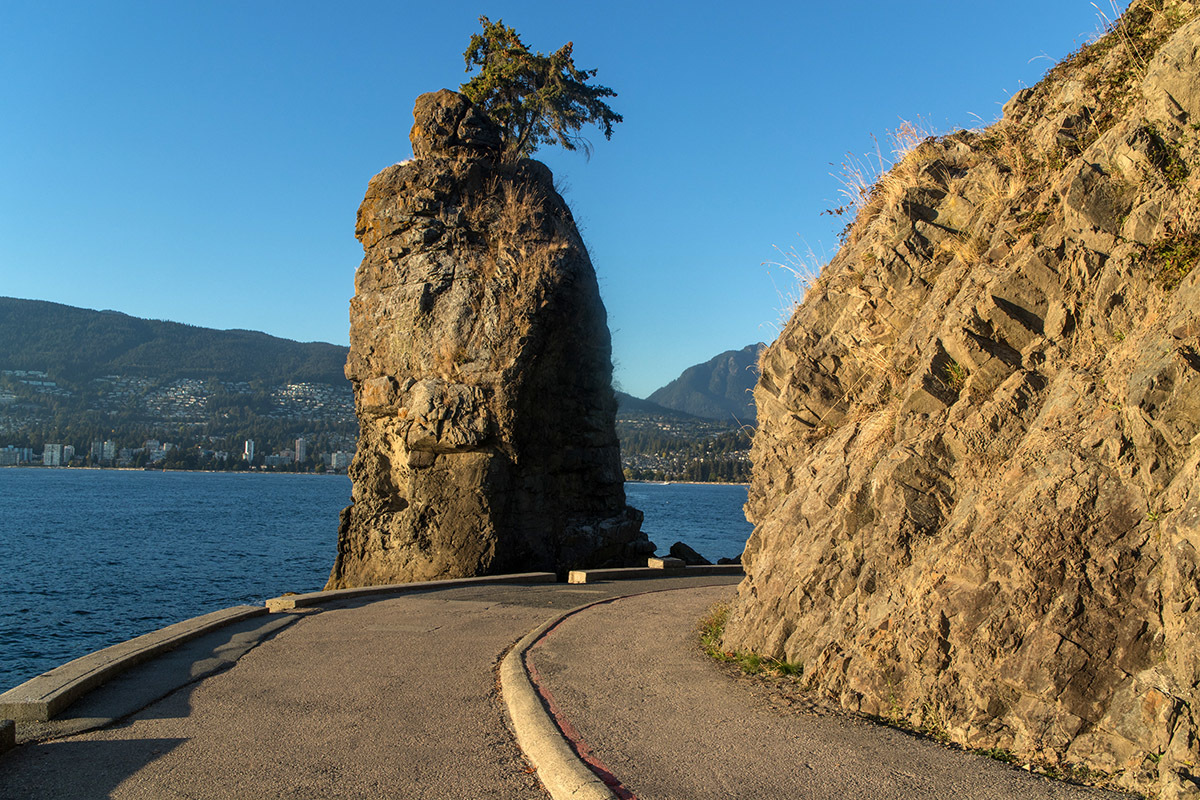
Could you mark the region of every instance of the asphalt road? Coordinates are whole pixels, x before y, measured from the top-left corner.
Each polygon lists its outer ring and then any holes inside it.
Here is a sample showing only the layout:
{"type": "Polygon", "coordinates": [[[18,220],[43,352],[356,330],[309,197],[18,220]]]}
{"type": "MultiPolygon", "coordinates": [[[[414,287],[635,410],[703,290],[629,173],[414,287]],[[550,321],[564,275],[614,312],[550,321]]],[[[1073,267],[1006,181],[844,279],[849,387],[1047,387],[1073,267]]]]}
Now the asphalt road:
{"type": "Polygon", "coordinates": [[[820,716],[779,709],[762,689],[724,674],[700,653],[695,643],[695,623],[712,603],[734,596],[731,588],[673,591],[635,596],[592,607],[565,620],[529,651],[542,688],[549,690],[560,715],[577,731],[584,744],[638,800],[719,800],[746,798],[912,800],[916,798],[1011,800],[1019,798],[1074,798],[1123,797],[1039,777],[975,754],[966,753],[846,715],[820,716]]]}
{"type": "MultiPolygon", "coordinates": [[[[57,726],[64,733],[98,719],[110,722],[102,729],[24,745],[0,757],[0,797],[5,800],[131,798],[321,798],[546,798],[508,730],[496,687],[495,664],[513,643],[552,615],[595,599],[673,582],[641,581],[590,586],[491,586],[444,590],[300,613],[293,625],[266,631],[254,647],[243,645],[224,670],[190,683],[188,668],[167,670],[165,662],[149,662],[78,703],[57,726]],[[161,699],[146,697],[148,685],[159,686],[161,699]]],[[[175,651],[172,662],[212,662],[212,641],[175,651]]],[[[37,735],[54,735],[54,725],[36,730],[37,735]]],[[[732,581],[719,579],[687,579],[701,584],[732,581]]],[[[247,637],[244,628],[224,638],[247,637]]]]}
{"type": "Polygon", "coordinates": [[[547,798],[514,741],[497,688],[496,664],[518,638],[567,610],[623,594],[644,593],[591,607],[565,619],[531,650],[532,661],[564,717],[615,775],[642,800],[725,798],[1096,798],[1100,793],[1034,777],[982,758],[844,717],[803,715],[773,707],[747,683],[724,674],[697,652],[693,632],[698,618],[715,599],[732,596],[736,579],[700,577],[571,585],[485,586],[442,590],[277,615],[221,630],[129,672],[80,701],[57,722],[17,729],[26,743],[0,757],[0,800],[196,799],[481,798],[547,798]]]}

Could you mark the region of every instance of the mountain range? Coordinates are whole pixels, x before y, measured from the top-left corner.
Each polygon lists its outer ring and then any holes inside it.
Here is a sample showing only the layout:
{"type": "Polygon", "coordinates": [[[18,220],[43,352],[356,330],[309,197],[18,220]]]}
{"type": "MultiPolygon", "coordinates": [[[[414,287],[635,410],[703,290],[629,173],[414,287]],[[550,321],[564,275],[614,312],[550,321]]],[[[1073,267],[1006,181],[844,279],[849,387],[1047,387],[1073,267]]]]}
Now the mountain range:
{"type": "MultiPolygon", "coordinates": [[[[42,371],[59,380],[82,382],[104,375],[150,377],[163,381],[213,378],[226,382],[261,382],[268,385],[307,382],[339,386],[345,383],[343,371],[348,347],[319,342],[301,343],[250,330],[219,330],[166,321],[144,319],[111,310],[97,311],[44,301],[0,297],[0,369],[42,371]]],[[[737,350],[729,350],[690,368],[643,400],[618,391],[621,412],[710,419],[729,423],[754,421],[752,390],[757,379],[757,357],[764,345],[760,343],[737,350]]]]}
{"type": "Polygon", "coordinates": [[[261,381],[268,384],[307,382],[335,385],[345,383],[343,371],[348,348],[326,343],[300,343],[249,330],[218,330],[165,321],[142,319],[114,311],[96,311],[43,301],[0,297],[0,369],[43,371],[61,380],[81,381],[112,374],[171,380],[179,378],[205,379],[214,378],[229,382],[261,381]]]}
{"type": "Polygon", "coordinates": [[[754,424],[756,416],[752,391],[758,379],[758,356],[766,344],[760,342],[737,350],[726,351],[703,363],[688,368],[679,377],[652,393],[646,400],[659,406],[685,412],[695,416],[738,424],[754,424]]]}
{"type": "MultiPolygon", "coordinates": [[[[357,428],[350,385],[342,372],[349,348],[326,343],[300,343],[249,330],[216,330],[171,322],[141,319],[113,311],[93,311],[50,302],[0,297],[0,443],[39,449],[45,442],[63,442],[81,448],[98,439],[113,439],[123,448],[156,436],[183,446],[201,442],[210,449],[238,450],[245,439],[254,439],[264,454],[286,447],[300,437],[325,450],[352,449],[357,428]]],[[[747,480],[750,423],[754,419],[751,396],[760,344],[722,354],[688,370],[645,400],[618,391],[617,427],[627,476],[661,480],[747,480]]]]}

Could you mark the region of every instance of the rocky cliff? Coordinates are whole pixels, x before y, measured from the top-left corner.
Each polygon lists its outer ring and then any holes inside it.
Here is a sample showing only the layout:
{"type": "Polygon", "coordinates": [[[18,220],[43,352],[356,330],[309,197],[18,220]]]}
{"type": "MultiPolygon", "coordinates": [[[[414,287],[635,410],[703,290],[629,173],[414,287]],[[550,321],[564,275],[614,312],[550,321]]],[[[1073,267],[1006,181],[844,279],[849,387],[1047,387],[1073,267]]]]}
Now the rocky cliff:
{"type": "Polygon", "coordinates": [[[744,554],[747,572],[725,634],[725,646],[802,662],[806,685],[850,709],[891,718],[971,747],[1008,749],[1020,758],[1110,774],[1113,783],[1173,798],[1200,794],[1200,268],[1200,23],[1195,2],[1135,2],[1111,32],[1055,67],[1039,85],[1014,95],[996,125],[922,142],[874,186],[838,253],[762,361],[749,514],[756,527],[744,554]]]}
{"type": "Polygon", "coordinates": [[[358,452],[351,467],[352,505],[342,513],[337,555],[327,588],[623,563],[655,550],[640,530],[641,512],[626,506],[614,421],[616,404],[611,384],[611,342],[594,270],[566,205],[555,190],[549,170],[536,161],[501,158],[499,130],[461,95],[445,90],[418,98],[411,138],[415,158],[375,175],[359,210],[356,234],[365,248],[351,305],[351,347],[345,372],[353,385],[361,431],[358,452]]]}

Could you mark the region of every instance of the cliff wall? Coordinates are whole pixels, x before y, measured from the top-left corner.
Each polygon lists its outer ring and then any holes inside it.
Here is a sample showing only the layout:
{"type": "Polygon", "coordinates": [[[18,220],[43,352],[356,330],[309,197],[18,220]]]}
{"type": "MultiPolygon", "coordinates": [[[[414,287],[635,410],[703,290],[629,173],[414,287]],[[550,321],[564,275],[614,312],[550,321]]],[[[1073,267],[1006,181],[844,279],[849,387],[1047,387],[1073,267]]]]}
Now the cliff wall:
{"type": "Polygon", "coordinates": [[[756,526],[743,558],[747,572],[725,634],[725,645],[801,662],[808,687],[853,710],[895,719],[972,747],[1009,749],[1020,757],[1110,773],[1115,784],[1176,798],[1200,793],[1200,269],[1200,23],[1195,2],[1135,2],[1111,32],[1053,69],[1042,83],[1013,96],[998,124],[923,142],[876,184],[838,253],[762,361],[749,514],[756,526]]]}
{"type": "Polygon", "coordinates": [[[549,170],[536,161],[501,159],[498,129],[462,96],[445,90],[418,98],[411,137],[415,159],[383,170],[370,181],[355,231],[365,250],[351,305],[351,346],[345,374],[352,382],[361,431],[358,451],[350,470],[353,504],[342,513],[337,556],[327,588],[536,570],[624,564],[655,550],[640,530],[641,512],[626,506],[616,433],[610,337],[593,267],[566,205],[555,190],[549,170]]]}

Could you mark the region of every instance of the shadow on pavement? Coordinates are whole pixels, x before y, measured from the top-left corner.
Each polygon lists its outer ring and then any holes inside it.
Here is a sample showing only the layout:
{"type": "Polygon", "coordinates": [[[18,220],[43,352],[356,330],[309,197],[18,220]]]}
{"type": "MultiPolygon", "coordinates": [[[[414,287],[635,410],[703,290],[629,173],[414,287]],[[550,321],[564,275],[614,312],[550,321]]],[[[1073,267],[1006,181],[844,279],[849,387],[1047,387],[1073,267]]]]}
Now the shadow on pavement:
{"type": "Polygon", "coordinates": [[[172,693],[201,679],[230,668],[244,655],[299,619],[300,615],[280,614],[246,620],[219,629],[125,672],[79,699],[54,719],[43,723],[18,723],[17,736],[19,742],[58,738],[111,725],[123,718],[154,705],[149,717],[186,717],[190,709],[187,692],[180,692],[163,703],[156,703],[172,693]]]}
{"type": "Polygon", "coordinates": [[[171,738],[91,742],[81,741],[55,741],[27,744],[0,757],[0,798],[42,798],[57,800],[106,800],[125,779],[180,746],[186,740],[171,738]]]}

